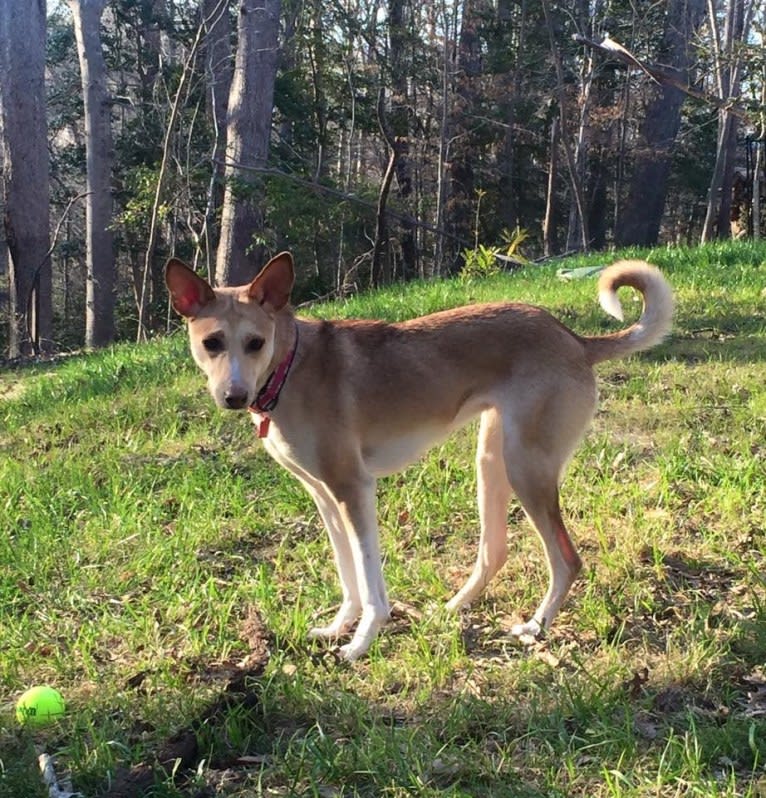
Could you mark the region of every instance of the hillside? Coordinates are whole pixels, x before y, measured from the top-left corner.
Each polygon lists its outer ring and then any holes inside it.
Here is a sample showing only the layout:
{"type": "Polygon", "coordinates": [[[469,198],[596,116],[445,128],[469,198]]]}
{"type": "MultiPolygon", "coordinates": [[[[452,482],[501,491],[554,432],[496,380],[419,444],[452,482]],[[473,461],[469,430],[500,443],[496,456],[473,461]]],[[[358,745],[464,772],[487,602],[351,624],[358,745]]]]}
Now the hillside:
{"type": "MultiPolygon", "coordinates": [[[[403,474],[379,484],[379,518],[390,596],[397,602],[395,616],[365,659],[348,666],[304,634],[340,597],[328,541],[309,497],[261,449],[245,417],[216,411],[187,352],[185,334],[0,373],[0,798],[45,796],[35,763],[35,745],[58,757],[59,774],[69,773],[84,796],[133,795],[153,781],[160,796],[338,795],[387,796],[757,796],[766,788],[766,467],[766,245],[732,244],[690,250],[655,250],[648,257],[665,271],[677,294],[677,321],[671,339],[648,354],[599,366],[600,410],[562,485],[562,510],[586,565],[547,640],[527,651],[510,642],[508,630],[541,596],[547,576],[538,541],[519,511],[509,514],[509,562],[478,605],[456,618],[441,609],[472,567],[477,533],[473,463],[474,429],[463,431],[403,474]],[[44,682],[58,687],[69,704],[65,719],[38,732],[18,729],[12,704],[25,688],[44,682]],[[164,776],[156,762],[175,758],[164,776]]],[[[597,264],[592,257],[474,282],[417,283],[306,310],[318,316],[404,318],[465,302],[507,298],[545,306],[579,333],[617,329],[597,306],[594,279],[561,281],[555,269],[597,264]]]]}

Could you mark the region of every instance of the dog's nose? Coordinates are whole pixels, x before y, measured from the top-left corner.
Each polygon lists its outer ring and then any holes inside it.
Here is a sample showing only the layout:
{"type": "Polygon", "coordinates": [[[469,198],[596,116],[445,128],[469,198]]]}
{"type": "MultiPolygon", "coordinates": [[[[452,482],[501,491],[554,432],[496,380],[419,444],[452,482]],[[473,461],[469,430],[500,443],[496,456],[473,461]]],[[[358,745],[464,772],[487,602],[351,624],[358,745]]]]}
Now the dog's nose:
{"type": "Polygon", "coordinates": [[[243,409],[247,404],[248,397],[246,392],[235,388],[232,388],[225,394],[224,399],[226,406],[230,409],[238,410],[239,409],[243,409]]]}

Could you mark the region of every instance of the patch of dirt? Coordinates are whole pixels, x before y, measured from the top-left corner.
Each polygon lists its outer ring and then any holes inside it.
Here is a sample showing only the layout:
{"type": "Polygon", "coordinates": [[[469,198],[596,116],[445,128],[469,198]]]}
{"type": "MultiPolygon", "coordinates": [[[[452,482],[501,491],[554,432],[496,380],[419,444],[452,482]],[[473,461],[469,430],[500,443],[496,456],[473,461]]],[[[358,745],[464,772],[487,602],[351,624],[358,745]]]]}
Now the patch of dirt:
{"type": "MultiPolygon", "coordinates": [[[[128,769],[115,774],[110,787],[105,794],[107,798],[142,798],[150,793],[158,779],[168,778],[172,773],[176,781],[183,780],[185,773],[194,774],[200,758],[198,734],[203,728],[209,729],[224,725],[228,712],[233,709],[248,710],[257,708],[260,703],[259,681],[269,660],[272,637],[255,608],[250,606],[241,628],[241,637],[247,643],[249,652],[241,662],[216,665],[213,676],[223,681],[221,692],[191,723],[160,743],[151,759],[139,763],[128,769]]],[[[142,678],[136,677],[140,686],[142,678]]]]}

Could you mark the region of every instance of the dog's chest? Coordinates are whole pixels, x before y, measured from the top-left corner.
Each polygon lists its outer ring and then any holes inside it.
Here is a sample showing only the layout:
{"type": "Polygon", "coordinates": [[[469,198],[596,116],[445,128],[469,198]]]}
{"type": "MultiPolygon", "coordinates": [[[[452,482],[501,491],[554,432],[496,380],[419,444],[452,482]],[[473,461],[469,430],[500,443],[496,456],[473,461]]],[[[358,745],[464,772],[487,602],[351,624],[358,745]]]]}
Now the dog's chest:
{"type": "Polygon", "coordinates": [[[263,445],[268,454],[281,466],[301,479],[310,481],[316,470],[315,457],[311,447],[307,446],[302,447],[291,445],[283,436],[276,425],[270,423],[268,433],[263,439],[263,445]]]}

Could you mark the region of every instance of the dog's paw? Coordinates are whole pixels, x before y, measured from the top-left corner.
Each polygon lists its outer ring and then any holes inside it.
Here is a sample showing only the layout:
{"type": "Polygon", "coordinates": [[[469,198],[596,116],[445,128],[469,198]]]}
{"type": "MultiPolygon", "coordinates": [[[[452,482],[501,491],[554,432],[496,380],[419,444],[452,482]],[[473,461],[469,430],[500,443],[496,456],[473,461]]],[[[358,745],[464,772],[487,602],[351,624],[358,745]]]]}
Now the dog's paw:
{"type": "Polygon", "coordinates": [[[331,622],[327,625],[314,627],[309,630],[308,635],[309,639],[335,640],[340,637],[350,632],[353,628],[360,611],[358,605],[348,602],[341,605],[331,622]]]}
{"type": "Polygon", "coordinates": [[[446,604],[446,609],[450,612],[457,613],[470,608],[471,600],[459,594],[455,594],[446,604]]]}
{"type": "Polygon", "coordinates": [[[347,662],[353,662],[366,654],[369,648],[369,644],[362,644],[356,643],[352,640],[351,642],[340,647],[338,651],[341,659],[347,662]]]}
{"type": "Polygon", "coordinates": [[[533,618],[529,621],[521,624],[515,624],[511,629],[511,635],[517,639],[519,643],[525,646],[530,646],[537,642],[544,634],[544,630],[540,623],[533,618]]]}
{"type": "Polygon", "coordinates": [[[320,640],[335,640],[340,637],[349,632],[352,624],[337,624],[333,623],[328,625],[319,627],[313,627],[308,631],[307,636],[309,639],[320,640]]]}
{"type": "Polygon", "coordinates": [[[340,648],[339,654],[345,661],[354,661],[367,653],[381,628],[390,618],[390,609],[387,604],[382,607],[371,605],[365,607],[353,637],[350,642],[340,648]]]}

